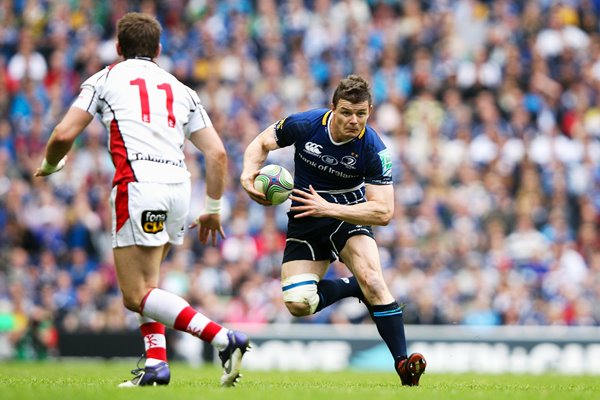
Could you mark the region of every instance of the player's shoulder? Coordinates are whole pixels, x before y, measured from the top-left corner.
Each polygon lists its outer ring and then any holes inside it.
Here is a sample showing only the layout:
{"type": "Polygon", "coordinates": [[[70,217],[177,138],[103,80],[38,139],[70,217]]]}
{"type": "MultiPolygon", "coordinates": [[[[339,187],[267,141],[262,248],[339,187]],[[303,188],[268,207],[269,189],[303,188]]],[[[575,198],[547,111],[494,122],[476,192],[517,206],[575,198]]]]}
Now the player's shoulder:
{"type": "Polygon", "coordinates": [[[91,86],[95,86],[104,81],[108,75],[112,66],[107,66],[98,71],[83,81],[82,86],[91,85],[91,86]]]}
{"type": "Polygon", "coordinates": [[[286,122],[290,123],[293,122],[301,122],[305,124],[314,125],[321,125],[325,126],[327,123],[327,116],[330,114],[331,110],[324,108],[319,108],[315,109],[312,109],[295,113],[290,115],[286,118],[286,122]]]}
{"type": "Polygon", "coordinates": [[[382,149],[386,148],[386,146],[379,134],[374,128],[367,124],[364,131],[359,138],[365,143],[365,145],[371,146],[377,149],[382,149]]]}
{"type": "Polygon", "coordinates": [[[164,76],[166,81],[172,85],[174,90],[186,95],[195,103],[198,104],[200,103],[199,97],[196,91],[181,81],[175,76],[169,72],[159,67],[158,68],[164,76]]]}

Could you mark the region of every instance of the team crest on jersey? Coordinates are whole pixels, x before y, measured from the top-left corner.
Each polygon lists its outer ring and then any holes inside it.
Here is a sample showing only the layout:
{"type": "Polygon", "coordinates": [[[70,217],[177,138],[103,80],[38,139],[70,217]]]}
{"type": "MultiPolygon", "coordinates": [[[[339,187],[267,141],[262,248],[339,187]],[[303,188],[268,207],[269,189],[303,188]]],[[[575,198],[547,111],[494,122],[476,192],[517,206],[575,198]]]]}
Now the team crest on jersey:
{"type": "Polygon", "coordinates": [[[330,155],[322,155],[321,158],[322,161],[327,164],[332,165],[336,165],[338,164],[338,160],[334,157],[330,155]]]}
{"type": "Polygon", "coordinates": [[[350,169],[355,169],[355,165],[357,161],[357,160],[354,155],[350,155],[344,156],[341,160],[341,164],[350,169]]]}
{"type": "Polygon", "coordinates": [[[385,177],[391,177],[392,171],[392,160],[391,155],[389,149],[384,149],[378,153],[381,162],[382,168],[382,175],[385,177]]]}
{"type": "Polygon", "coordinates": [[[304,151],[310,154],[318,156],[322,154],[321,153],[322,145],[317,144],[312,142],[306,142],[305,145],[304,151]]]}
{"type": "Polygon", "coordinates": [[[167,212],[160,210],[146,210],[142,212],[141,220],[143,231],[147,233],[155,234],[164,230],[164,225],[167,219],[167,212]]]}

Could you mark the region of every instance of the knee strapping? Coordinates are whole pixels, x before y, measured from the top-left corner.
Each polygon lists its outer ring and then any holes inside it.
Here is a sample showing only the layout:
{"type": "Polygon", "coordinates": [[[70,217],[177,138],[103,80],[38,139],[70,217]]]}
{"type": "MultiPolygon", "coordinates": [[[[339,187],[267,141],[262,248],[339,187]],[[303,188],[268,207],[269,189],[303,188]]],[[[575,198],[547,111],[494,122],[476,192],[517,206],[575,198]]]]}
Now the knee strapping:
{"type": "Polygon", "coordinates": [[[286,302],[295,302],[307,304],[309,307],[311,314],[314,314],[320,300],[317,290],[317,285],[320,279],[318,275],[310,273],[300,274],[290,277],[282,282],[283,300],[286,302]]]}

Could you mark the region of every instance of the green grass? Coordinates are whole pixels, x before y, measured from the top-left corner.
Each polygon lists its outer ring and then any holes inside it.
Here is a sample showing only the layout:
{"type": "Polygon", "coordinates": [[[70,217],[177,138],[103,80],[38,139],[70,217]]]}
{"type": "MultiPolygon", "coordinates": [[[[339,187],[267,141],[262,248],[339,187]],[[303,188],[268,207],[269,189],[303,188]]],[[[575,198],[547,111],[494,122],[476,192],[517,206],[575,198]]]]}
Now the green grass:
{"type": "Polygon", "coordinates": [[[167,387],[121,389],[114,387],[128,376],[128,372],[132,367],[132,363],[94,361],[82,362],[48,362],[35,363],[0,362],[0,399],[63,400],[71,399],[114,400],[187,399],[208,400],[213,399],[242,400],[264,399],[289,400],[412,399],[483,399],[487,400],[506,399],[553,399],[560,400],[600,398],[600,378],[592,376],[575,376],[545,375],[537,376],[454,374],[424,374],[419,387],[402,387],[395,373],[368,373],[355,371],[335,372],[284,372],[246,371],[242,382],[237,388],[223,389],[217,384],[221,371],[215,367],[192,368],[177,362],[171,365],[172,377],[171,384],[167,387]]]}

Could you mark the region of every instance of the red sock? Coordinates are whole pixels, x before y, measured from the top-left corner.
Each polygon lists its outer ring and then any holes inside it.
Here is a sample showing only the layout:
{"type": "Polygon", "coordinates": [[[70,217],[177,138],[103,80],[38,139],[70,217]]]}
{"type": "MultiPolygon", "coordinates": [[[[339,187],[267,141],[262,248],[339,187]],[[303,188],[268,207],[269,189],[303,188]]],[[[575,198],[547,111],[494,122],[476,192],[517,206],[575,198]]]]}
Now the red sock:
{"type": "Polygon", "coordinates": [[[144,341],[146,356],[146,360],[151,359],[167,362],[165,330],[165,326],[157,322],[146,322],[141,325],[140,328],[144,341]]]}

